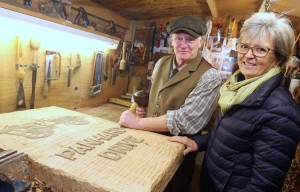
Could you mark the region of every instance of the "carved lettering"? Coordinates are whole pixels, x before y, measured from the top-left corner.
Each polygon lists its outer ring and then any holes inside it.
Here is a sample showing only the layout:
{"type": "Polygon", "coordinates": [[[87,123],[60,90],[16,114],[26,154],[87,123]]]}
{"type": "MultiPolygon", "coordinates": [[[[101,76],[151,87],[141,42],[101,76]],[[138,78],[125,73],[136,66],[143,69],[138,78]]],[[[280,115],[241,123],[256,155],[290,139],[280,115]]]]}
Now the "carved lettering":
{"type": "Polygon", "coordinates": [[[125,138],[119,142],[118,143],[118,144],[132,147],[136,147],[138,145],[129,140],[125,140],[127,139],[125,138]]]}
{"type": "Polygon", "coordinates": [[[76,144],[69,147],[71,149],[82,155],[84,155],[87,153],[85,152],[93,149],[96,147],[86,145],[81,143],[76,143],[76,144]]]}
{"type": "Polygon", "coordinates": [[[133,150],[133,148],[137,146],[136,142],[137,143],[141,143],[145,140],[143,139],[138,139],[132,136],[127,136],[127,137],[123,139],[115,144],[107,148],[107,149],[105,152],[98,154],[99,156],[114,160],[115,160],[115,157],[118,161],[124,155],[126,155],[126,152],[133,150]],[[108,154],[107,157],[104,155],[102,155],[107,153],[108,154]]]}
{"type": "Polygon", "coordinates": [[[124,140],[121,141],[116,143],[116,145],[118,145],[130,148],[132,149],[138,145],[134,144],[133,144],[127,141],[122,141],[124,140]]]}
{"type": "Polygon", "coordinates": [[[115,153],[111,151],[106,151],[97,155],[108,159],[110,159],[115,161],[119,161],[117,160],[121,159],[121,155],[120,155],[117,153],[115,153]]]}
{"type": "Polygon", "coordinates": [[[83,140],[89,145],[100,145],[104,143],[103,141],[100,141],[96,139],[92,138],[88,138],[83,140]]]}
{"type": "Polygon", "coordinates": [[[125,146],[115,144],[115,145],[112,146],[107,149],[113,151],[120,153],[125,154],[126,154],[126,152],[131,150],[134,148],[130,148],[125,146]]]}
{"type": "Polygon", "coordinates": [[[92,136],[98,139],[99,140],[103,140],[108,141],[112,139],[112,136],[111,135],[107,135],[106,133],[106,135],[102,133],[97,133],[99,134],[92,136]]]}
{"type": "Polygon", "coordinates": [[[105,133],[109,134],[114,137],[115,137],[126,132],[126,130],[124,129],[116,128],[112,128],[104,131],[102,132],[105,133]]]}
{"type": "Polygon", "coordinates": [[[128,136],[123,140],[127,140],[135,143],[140,143],[144,142],[144,139],[138,139],[132,136],[128,136]]]}
{"type": "MultiPolygon", "coordinates": [[[[112,129],[108,129],[84,139],[80,142],[77,142],[68,147],[69,149],[57,154],[54,155],[56,155],[73,161],[77,159],[74,154],[85,155],[87,151],[93,150],[96,146],[101,145],[106,141],[108,141],[117,136],[126,132],[126,130],[125,129],[117,128],[110,128],[112,129]]],[[[136,147],[137,147],[139,143],[143,143],[144,139],[139,139],[132,136],[128,136],[126,137],[120,141],[109,147],[103,152],[99,153],[98,156],[99,156],[116,161],[117,161],[122,158],[122,156],[126,155],[126,153],[132,150],[136,147]]]]}
{"type": "Polygon", "coordinates": [[[73,161],[77,159],[72,155],[75,155],[75,152],[72,150],[66,150],[64,151],[59,154],[55,154],[55,155],[68,159],[73,161]]]}

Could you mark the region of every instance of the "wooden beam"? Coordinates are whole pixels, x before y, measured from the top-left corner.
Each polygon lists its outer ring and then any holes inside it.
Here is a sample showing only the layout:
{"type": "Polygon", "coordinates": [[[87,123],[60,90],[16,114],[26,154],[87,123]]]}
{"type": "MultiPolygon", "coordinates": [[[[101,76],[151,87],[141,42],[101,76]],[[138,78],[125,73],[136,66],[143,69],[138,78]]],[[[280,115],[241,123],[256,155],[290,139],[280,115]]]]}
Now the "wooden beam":
{"type": "Polygon", "coordinates": [[[206,0],[207,3],[210,10],[211,14],[213,18],[213,19],[217,19],[218,17],[218,13],[216,5],[215,0],[206,0]]]}
{"type": "Polygon", "coordinates": [[[265,12],[265,5],[266,1],[264,0],[263,0],[258,11],[256,12],[265,12]]]}

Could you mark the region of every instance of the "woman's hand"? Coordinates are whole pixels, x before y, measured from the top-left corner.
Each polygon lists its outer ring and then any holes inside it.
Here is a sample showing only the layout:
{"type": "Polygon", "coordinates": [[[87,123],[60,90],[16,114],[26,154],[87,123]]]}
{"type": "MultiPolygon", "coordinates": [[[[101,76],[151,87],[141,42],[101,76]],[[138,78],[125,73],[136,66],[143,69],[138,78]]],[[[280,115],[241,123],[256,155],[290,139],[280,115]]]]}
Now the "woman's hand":
{"type": "Polygon", "coordinates": [[[295,101],[299,106],[300,102],[300,81],[297,86],[295,88],[292,95],[293,95],[293,97],[295,101]]]}
{"type": "Polygon", "coordinates": [[[135,110],[136,115],[140,118],[142,118],[146,117],[147,112],[147,108],[140,107],[136,107],[136,112],[135,110]]]}
{"type": "Polygon", "coordinates": [[[198,151],[198,147],[195,141],[185,136],[184,137],[182,136],[171,136],[173,137],[169,137],[168,140],[172,142],[177,142],[185,145],[185,149],[183,153],[184,156],[191,152],[198,151]]]}

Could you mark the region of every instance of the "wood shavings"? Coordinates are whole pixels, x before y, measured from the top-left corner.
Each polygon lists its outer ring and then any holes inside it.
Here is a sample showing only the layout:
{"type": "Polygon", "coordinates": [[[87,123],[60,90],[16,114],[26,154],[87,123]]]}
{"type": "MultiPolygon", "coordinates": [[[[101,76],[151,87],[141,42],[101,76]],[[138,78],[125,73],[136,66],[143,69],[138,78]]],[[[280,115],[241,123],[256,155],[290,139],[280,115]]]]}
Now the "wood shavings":
{"type": "Polygon", "coordinates": [[[42,182],[37,179],[33,180],[35,181],[32,181],[30,190],[27,192],[55,192],[55,190],[53,189],[44,182],[42,182]]]}

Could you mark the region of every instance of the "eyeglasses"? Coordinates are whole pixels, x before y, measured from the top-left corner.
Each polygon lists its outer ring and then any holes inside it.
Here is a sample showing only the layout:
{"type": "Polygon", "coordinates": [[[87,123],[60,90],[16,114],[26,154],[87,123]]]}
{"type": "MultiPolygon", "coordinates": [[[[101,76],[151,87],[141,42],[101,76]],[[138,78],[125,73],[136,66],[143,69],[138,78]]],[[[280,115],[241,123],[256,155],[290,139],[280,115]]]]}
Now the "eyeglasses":
{"type": "Polygon", "coordinates": [[[249,50],[250,49],[251,49],[254,56],[259,57],[264,57],[271,51],[276,51],[269,48],[264,47],[260,47],[252,46],[252,47],[247,44],[241,43],[237,43],[236,46],[237,52],[242,54],[246,54],[249,50]]]}
{"type": "Polygon", "coordinates": [[[173,39],[176,44],[180,44],[184,42],[187,44],[193,44],[195,41],[195,39],[190,37],[186,37],[186,38],[178,36],[179,37],[174,37],[173,39]]]}

